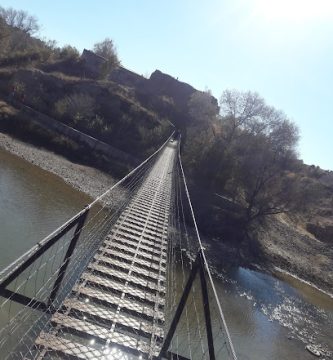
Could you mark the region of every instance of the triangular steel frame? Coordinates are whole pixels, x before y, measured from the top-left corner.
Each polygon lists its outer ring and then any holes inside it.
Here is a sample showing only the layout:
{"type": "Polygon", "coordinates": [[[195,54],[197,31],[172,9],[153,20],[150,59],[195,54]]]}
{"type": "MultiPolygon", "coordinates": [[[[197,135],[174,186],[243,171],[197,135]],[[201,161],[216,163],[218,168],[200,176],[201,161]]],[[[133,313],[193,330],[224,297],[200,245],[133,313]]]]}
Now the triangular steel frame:
{"type": "Polygon", "coordinates": [[[204,312],[206,329],[208,347],[209,355],[210,360],[215,360],[214,342],[213,340],[212,325],[210,311],[207,283],[205,276],[205,271],[202,248],[198,253],[194,262],[186,284],[172,321],[169,329],[162,346],[158,359],[168,358],[168,349],[169,347],[184,309],[194,281],[198,272],[200,273],[200,279],[204,312]]]}

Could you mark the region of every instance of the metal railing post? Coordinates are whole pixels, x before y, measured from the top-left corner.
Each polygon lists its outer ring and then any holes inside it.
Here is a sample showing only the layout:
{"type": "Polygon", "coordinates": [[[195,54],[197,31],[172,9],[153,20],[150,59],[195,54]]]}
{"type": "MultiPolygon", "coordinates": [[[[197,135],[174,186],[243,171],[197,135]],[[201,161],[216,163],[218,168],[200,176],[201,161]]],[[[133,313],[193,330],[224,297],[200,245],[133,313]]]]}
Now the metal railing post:
{"type": "Polygon", "coordinates": [[[214,340],[213,335],[211,316],[209,302],[208,290],[205,275],[205,267],[203,258],[202,249],[200,249],[197,256],[192,268],[190,275],[185,287],[181,298],[177,308],[168,332],[162,346],[158,359],[162,359],[163,357],[167,357],[168,353],[168,349],[175,332],[186,303],[188,296],[193,285],[194,280],[199,269],[200,275],[201,289],[205,320],[207,338],[207,342],[210,360],[215,360],[214,340]]]}
{"type": "Polygon", "coordinates": [[[183,311],[186,304],[187,299],[193,284],[193,282],[200,266],[199,261],[200,263],[200,258],[199,254],[198,254],[185,287],[181,298],[177,308],[171,324],[168,332],[162,346],[158,359],[161,359],[166,356],[169,347],[174,334],[183,311]]]}
{"type": "Polygon", "coordinates": [[[76,226],[75,232],[72,238],[68,248],[61,267],[60,268],[52,290],[50,296],[48,300],[48,304],[51,305],[54,301],[56,297],[65,274],[74,250],[81,233],[84,224],[89,211],[89,207],[86,207],[85,211],[81,216],[78,221],[77,228],[76,226]]]}
{"type": "Polygon", "coordinates": [[[215,360],[214,342],[212,330],[211,314],[210,311],[208,291],[207,284],[205,276],[205,271],[204,262],[202,256],[202,250],[201,250],[198,256],[200,256],[200,276],[202,295],[203,304],[205,320],[207,339],[208,348],[209,352],[209,356],[210,360],[215,360]]]}

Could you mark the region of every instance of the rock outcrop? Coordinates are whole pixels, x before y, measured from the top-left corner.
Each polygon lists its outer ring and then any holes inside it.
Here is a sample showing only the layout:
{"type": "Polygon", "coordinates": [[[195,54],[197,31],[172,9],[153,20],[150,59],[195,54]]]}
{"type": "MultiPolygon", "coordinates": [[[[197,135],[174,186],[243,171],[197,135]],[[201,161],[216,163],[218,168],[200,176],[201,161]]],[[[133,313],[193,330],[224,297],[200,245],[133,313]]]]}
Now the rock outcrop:
{"type": "Polygon", "coordinates": [[[99,77],[102,66],[106,63],[107,60],[101,56],[100,56],[89,50],[85,49],[84,49],[82,54],[81,57],[82,62],[86,72],[86,76],[92,77],[95,78],[99,77]]]}
{"type": "MultiPolygon", "coordinates": [[[[121,66],[111,72],[108,79],[124,86],[132,88],[139,93],[141,97],[147,96],[152,97],[165,97],[171,100],[174,106],[175,106],[181,111],[187,113],[187,108],[188,102],[192,94],[198,91],[192,86],[158,70],[155,70],[148,79],[140,75],[121,66]]],[[[212,102],[217,104],[217,100],[212,96],[212,102]]]]}
{"type": "Polygon", "coordinates": [[[306,230],[315,236],[320,241],[333,244],[333,224],[310,223],[307,223],[306,226],[306,230]]]}
{"type": "Polygon", "coordinates": [[[137,88],[138,87],[146,87],[147,85],[148,79],[147,79],[140,75],[121,66],[119,66],[119,67],[113,70],[110,74],[108,78],[112,81],[127,87],[137,88]]]}
{"type": "Polygon", "coordinates": [[[165,74],[158,70],[155,70],[151,75],[149,81],[149,88],[150,92],[155,93],[166,96],[173,99],[175,105],[186,109],[188,101],[193,93],[197,91],[195,88],[188,84],[180,81],[167,74],[165,74]]]}

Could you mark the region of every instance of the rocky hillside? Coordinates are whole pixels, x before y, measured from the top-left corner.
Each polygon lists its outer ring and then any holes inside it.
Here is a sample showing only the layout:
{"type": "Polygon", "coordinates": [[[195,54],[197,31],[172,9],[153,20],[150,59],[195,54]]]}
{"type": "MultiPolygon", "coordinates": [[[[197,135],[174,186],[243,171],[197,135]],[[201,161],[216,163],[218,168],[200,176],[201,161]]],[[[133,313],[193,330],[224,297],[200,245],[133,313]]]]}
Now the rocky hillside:
{"type": "MultiPolygon", "coordinates": [[[[202,93],[190,85],[158,70],[154,71],[149,78],[141,76],[121,66],[112,71],[109,77],[110,80],[115,82],[132,90],[143,105],[159,113],[161,117],[166,117],[177,127],[184,130],[191,125],[192,118],[189,113],[189,101],[194,93],[202,93]]],[[[217,99],[211,96],[211,101],[217,108],[217,99]]]]}
{"type": "Polygon", "coordinates": [[[21,69],[13,71],[0,73],[0,87],[5,98],[23,103],[36,110],[68,125],[86,133],[119,149],[130,153],[142,159],[162,142],[171,132],[172,127],[168,119],[162,117],[157,113],[143,106],[128,88],[110,81],[106,82],[72,77],[58,73],[46,73],[38,69],[21,69]]]}
{"type": "Polygon", "coordinates": [[[328,244],[332,247],[333,243],[333,171],[326,171],[314,166],[305,167],[304,176],[304,185],[308,190],[311,205],[304,211],[305,225],[306,230],[321,241],[328,244]]]}
{"type": "Polygon", "coordinates": [[[333,284],[333,172],[324,170],[314,166],[303,165],[299,175],[298,186],[303,189],[305,195],[303,206],[288,213],[271,216],[265,219],[264,224],[258,224],[252,228],[252,243],[248,244],[243,244],[241,252],[242,258],[245,263],[257,263],[269,269],[273,266],[294,274],[307,281],[332,294],[333,284]]]}
{"type": "Polygon", "coordinates": [[[333,257],[332,236],[329,243],[323,241],[306,230],[304,224],[300,220],[296,222],[286,215],[280,215],[267,220],[265,227],[258,227],[255,232],[257,242],[259,258],[253,261],[271,270],[272,265],[296,275],[305,280],[332,294],[333,278],[333,257]]]}
{"type": "MultiPolygon", "coordinates": [[[[294,143],[284,147],[280,139],[296,137],[291,123],[281,121],[281,127],[272,128],[273,121],[263,118],[269,113],[275,113],[271,106],[258,123],[261,114],[244,120],[240,116],[250,108],[245,108],[237,114],[220,115],[217,100],[208,92],[197,91],[194,87],[158,70],[146,78],[121,66],[116,66],[102,80],[101,71],[107,61],[104,57],[87,50],[80,56],[76,49],[69,46],[60,49],[0,22],[1,26],[8,32],[10,41],[0,39],[0,99],[13,104],[13,111],[7,111],[7,106],[0,106],[0,129],[63,154],[77,162],[85,162],[105,169],[105,165],[110,163],[110,159],[82,146],[71,139],[53,132],[40,129],[17,104],[22,104],[57,121],[132,155],[140,160],[151,154],[176,127],[188,136],[183,136],[184,164],[200,228],[207,237],[233,249],[241,261],[274,264],[328,289],[333,287],[332,269],[333,265],[332,243],[333,239],[333,173],[313,166],[307,166],[295,157],[286,168],[283,158],[272,167],[271,162],[275,160],[272,144],[280,146],[282,153],[291,153],[294,143]],[[255,216],[259,209],[270,209],[282,194],[287,194],[282,200],[288,203],[288,190],[291,182],[299,196],[296,206],[284,208],[288,214],[280,215],[267,212],[260,219],[255,216]],[[256,187],[255,175],[262,179],[262,195],[257,202],[249,203],[251,186],[256,187]],[[267,174],[265,168],[273,173],[274,182],[267,174]],[[265,129],[271,128],[265,132],[260,130],[265,120],[265,129]],[[15,50],[15,42],[19,42],[20,48],[15,50]],[[250,214],[251,227],[247,226],[250,214]]],[[[243,97],[243,104],[259,103],[258,109],[267,106],[258,94],[230,92],[224,105],[233,104],[243,97]]]]}

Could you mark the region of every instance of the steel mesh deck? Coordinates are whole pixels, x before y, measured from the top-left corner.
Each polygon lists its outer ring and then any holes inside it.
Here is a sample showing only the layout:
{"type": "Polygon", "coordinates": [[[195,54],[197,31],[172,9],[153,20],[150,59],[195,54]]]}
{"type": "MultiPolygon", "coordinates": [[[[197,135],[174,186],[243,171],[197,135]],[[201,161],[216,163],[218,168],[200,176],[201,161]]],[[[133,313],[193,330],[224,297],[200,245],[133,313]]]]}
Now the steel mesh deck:
{"type": "Polygon", "coordinates": [[[52,327],[40,333],[35,343],[38,353],[35,359],[50,359],[54,358],[75,359],[111,359],[152,358],[158,355],[163,338],[164,308],[167,243],[172,182],[171,174],[174,167],[175,147],[170,145],[165,148],[137,193],[123,212],[73,289],[70,296],[66,298],[60,310],[53,314],[51,320],[52,327]]]}

